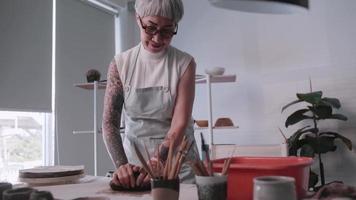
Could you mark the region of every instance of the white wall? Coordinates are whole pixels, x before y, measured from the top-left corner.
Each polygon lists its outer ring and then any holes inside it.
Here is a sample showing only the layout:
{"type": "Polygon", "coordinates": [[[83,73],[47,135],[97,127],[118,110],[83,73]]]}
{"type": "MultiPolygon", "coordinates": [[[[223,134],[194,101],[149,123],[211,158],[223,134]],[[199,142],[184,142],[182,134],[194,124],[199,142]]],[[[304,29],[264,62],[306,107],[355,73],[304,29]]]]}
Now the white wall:
{"type": "MultiPolygon", "coordinates": [[[[86,131],[93,130],[93,91],[74,87],[74,83],[86,83],[86,77],[85,73],[90,69],[98,69],[101,73],[101,80],[105,80],[108,66],[114,55],[115,47],[114,16],[100,10],[92,7],[80,1],[57,1],[57,22],[56,45],[56,131],[58,137],[59,165],[85,165],[85,173],[94,175],[94,143],[93,134],[73,134],[73,130],[82,131],[86,131]]],[[[102,135],[97,135],[98,152],[98,175],[105,175],[108,170],[112,170],[114,166],[107,153],[102,139],[102,135]]],[[[100,129],[103,104],[104,90],[98,92],[98,127],[100,129]]]]}
{"type": "MultiPolygon", "coordinates": [[[[314,90],[322,90],[325,96],[339,98],[342,104],[341,112],[350,118],[347,122],[336,122],[332,121],[324,122],[324,127],[330,127],[334,130],[344,134],[355,142],[356,122],[356,105],[354,100],[356,96],[356,41],[355,37],[356,29],[354,22],[356,18],[356,0],[310,0],[310,11],[301,14],[287,15],[272,15],[248,13],[220,9],[211,6],[207,0],[183,0],[185,8],[185,15],[180,25],[178,35],[174,38],[173,45],[193,55],[197,63],[197,73],[204,74],[204,69],[215,66],[225,67],[227,74],[237,74],[238,83],[222,84],[213,87],[213,112],[214,118],[225,116],[231,117],[240,128],[229,140],[238,143],[252,144],[256,143],[274,144],[283,141],[277,129],[281,127],[285,133],[292,134],[292,129],[285,129],[284,124],[287,115],[296,109],[292,109],[281,115],[281,107],[295,99],[295,92],[309,92],[309,77],[311,77],[314,90]]],[[[349,152],[341,153],[345,146],[341,147],[336,153],[330,153],[326,165],[326,173],[331,181],[336,179],[355,184],[356,177],[344,172],[353,170],[356,166],[355,152],[349,152]]],[[[197,86],[193,116],[197,119],[208,119],[207,107],[206,92],[204,86],[197,86]]]]}

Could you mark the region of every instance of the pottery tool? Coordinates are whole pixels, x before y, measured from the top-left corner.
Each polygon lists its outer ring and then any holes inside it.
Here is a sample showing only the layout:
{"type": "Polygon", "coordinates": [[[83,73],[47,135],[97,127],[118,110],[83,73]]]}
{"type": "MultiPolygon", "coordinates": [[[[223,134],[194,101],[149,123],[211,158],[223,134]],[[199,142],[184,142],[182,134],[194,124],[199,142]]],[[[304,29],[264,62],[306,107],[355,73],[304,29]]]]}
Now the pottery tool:
{"type": "Polygon", "coordinates": [[[149,163],[148,167],[149,167],[151,171],[154,176],[152,177],[156,177],[154,171],[151,159],[150,160],[151,157],[148,151],[146,144],[144,142],[144,146],[147,157],[149,163]]]}
{"type": "MultiPolygon", "coordinates": [[[[203,161],[199,160],[192,160],[187,163],[191,166],[191,167],[196,175],[201,176],[209,176],[208,172],[207,171],[205,166],[204,165],[203,161]]],[[[199,157],[199,155],[196,155],[196,157],[199,157]]]]}
{"type": "Polygon", "coordinates": [[[150,168],[147,164],[145,160],[137,146],[136,143],[132,143],[134,144],[134,148],[137,155],[142,165],[142,166],[144,169],[152,178],[155,177],[150,168]]]}
{"type": "Polygon", "coordinates": [[[198,160],[200,161],[191,161],[190,164],[195,174],[201,176],[209,176],[209,174],[205,166],[202,161],[198,160]]]}
{"type": "Polygon", "coordinates": [[[181,144],[179,149],[178,156],[177,156],[175,165],[172,171],[173,175],[173,177],[175,177],[177,178],[183,163],[190,149],[193,144],[193,140],[192,142],[190,142],[185,138],[181,144]]]}
{"type": "Polygon", "coordinates": [[[212,164],[211,159],[210,161],[209,149],[208,145],[205,144],[205,142],[202,132],[200,134],[201,138],[202,148],[202,150],[205,154],[206,164],[207,165],[207,169],[209,176],[212,176],[213,175],[212,164]]]}
{"type": "MultiPolygon", "coordinates": [[[[152,162],[150,160],[146,162],[144,158],[138,148],[136,144],[134,144],[135,150],[138,157],[145,171],[147,171],[152,178],[157,179],[161,179],[168,180],[177,179],[183,163],[184,163],[186,155],[187,155],[190,149],[193,144],[193,142],[189,142],[186,136],[184,136],[184,137],[180,144],[178,145],[179,149],[177,154],[174,154],[175,151],[173,142],[169,145],[167,160],[163,163],[161,168],[160,164],[161,166],[160,159],[160,155],[159,148],[157,149],[158,155],[158,161],[157,165],[159,166],[154,167],[152,162]]],[[[150,157],[146,146],[145,145],[145,150],[148,157],[150,157]]]]}
{"type": "Polygon", "coordinates": [[[173,155],[173,142],[171,142],[169,147],[167,159],[164,164],[165,164],[163,174],[163,179],[166,179],[167,181],[168,178],[171,166],[172,159],[173,155]]]}
{"type": "Polygon", "coordinates": [[[229,167],[231,163],[231,161],[235,153],[237,147],[235,144],[233,151],[231,153],[229,158],[227,159],[225,159],[222,171],[222,175],[226,175],[228,171],[229,167]]]}
{"type": "Polygon", "coordinates": [[[194,172],[197,176],[204,176],[202,172],[198,166],[196,165],[195,161],[189,161],[188,163],[191,167],[194,172]]]}

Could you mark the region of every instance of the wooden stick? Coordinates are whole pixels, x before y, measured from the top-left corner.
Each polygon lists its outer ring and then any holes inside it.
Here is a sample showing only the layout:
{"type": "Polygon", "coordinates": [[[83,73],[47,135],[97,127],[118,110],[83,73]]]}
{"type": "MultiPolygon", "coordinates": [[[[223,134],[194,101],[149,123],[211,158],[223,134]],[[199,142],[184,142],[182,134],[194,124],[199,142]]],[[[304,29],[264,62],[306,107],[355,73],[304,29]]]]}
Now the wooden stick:
{"type": "Polygon", "coordinates": [[[162,174],[161,171],[161,167],[160,154],[159,145],[158,143],[156,147],[157,149],[157,154],[158,164],[157,168],[158,176],[157,174],[158,178],[161,178],[162,174]]]}
{"type": "Polygon", "coordinates": [[[212,167],[212,163],[210,159],[209,152],[209,150],[206,151],[207,162],[208,172],[209,176],[213,176],[212,167]]]}
{"type": "MultiPolygon", "coordinates": [[[[151,163],[150,155],[147,148],[146,144],[144,143],[145,152],[146,152],[149,164],[149,166],[148,166],[150,169],[153,175],[155,175],[153,168],[152,161],[151,163]]],[[[154,178],[156,178],[156,176],[151,177],[154,178]]]]}
{"type": "Polygon", "coordinates": [[[237,146],[235,145],[233,150],[230,155],[230,157],[226,160],[224,162],[222,173],[222,175],[226,175],[230,165],[232,159],[236,150],[237,146]]]}
{"type": "Polygon", "coordinates": [[[181,156],[178,163],[178,167],[176,169],[174,177],[177,178],[181,169],[182,166],[188,153],[189,153],[189,151],[194,142],[192,140],[189,144],[189,141],[188,144],[185,145],[183,149],[183,153],[182,151],[181,156]]]}
{"type": "Polygon", "coordinates": [[[180,160],[182,156],[182,152],[184,151],[187,141],[186,142],[186,138],[185,135],[179,146],[179,149],[178,154],[179,155],[175,156],[174,163],[171,170],[169,174],[169,179],[173,179],[175,177],[176,171],[178,167],[179,163],[179,159],[180,160]]]}
{"type": "Polygon", "coordinates": [[[228,159],[225,159],[224,162],[222,170],[221,174],[222,173],[223,175],[226,170],[226,165],[228,161],[228,159]]]}
{"type": "Polygon", "coordinates": [[[148,174],[152,177],[154,177],[153,173],[152,172],[148,166],[145,160],[137,146],[136,143],[132,143],[134,144],[134,148],[139,159],[142,165],[142,166],[148,174]]]}
{"type": "Polygon", "coordinates": [[[203,162],[204,161],[199,161],[198,160],[197,165],[202,172],[204,176],[209,176],[209,174],[206,167],[205,166],[203,162]]]}
{"type": "Polygon", "coordinates": [[[164,179],[168,179],[169,173],[171,169],[171,164],[173,157],[173,142],[171,142],[169,148],[167,160],[166,159],[165,165],[163,177],[164,179]]]}
{"type": "Polygon", "coordinates": [[[222,171],[222,175],[226,175],[228,171],[232,158],[231,156],[230,158],[226,160],[225,159],[226,163],[224,163],[224,170],[222,171]]]}
{"type": "Polygon", "coordinates": [[[197,168],[196,162],[190,161],[188,163],[191,167],[196,175],[199,176],[203,176],[203,174],[199,168],[198,166],[197,168]]]}

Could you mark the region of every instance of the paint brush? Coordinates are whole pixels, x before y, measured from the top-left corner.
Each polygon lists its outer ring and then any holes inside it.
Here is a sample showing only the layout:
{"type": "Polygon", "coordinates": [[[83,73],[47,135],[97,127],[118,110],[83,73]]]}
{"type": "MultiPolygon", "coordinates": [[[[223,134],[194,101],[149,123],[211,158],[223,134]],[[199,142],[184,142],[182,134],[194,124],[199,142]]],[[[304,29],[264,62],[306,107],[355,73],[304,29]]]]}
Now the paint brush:
{"type": "Polygon", "coordinates": [[[235,153],[237,146],[235,145],[233,150],[230,155],[230,156],[226,161],[225,159],[222,171],[222,175],[226,175],[228,171],[229,167],[231,163],[231,161],[235,153]]]}
{"type": "MultiPolygon", "coordinates": [[[[153,168],[152,162],[150,158],[151,158],[146,145],[144,142],[144,146],[147,157],[148,158],[149,166],[148,165],[149,168],[153,175],[154,174],[155,175],[153,168]]],[[[154,178],[156,178],[156,176],[151,177],[154,178]]]]}
{"type": "Polygon", "coordinates": [[[178,167],[176,168],[174,177],[176,177],[177,179],[180,169],[181,171],[182,164],[184,163],[186,156],[188,153],[190,149],[194,142],[192,140],[189,144],[189,141],[188,144],[185,144],[183,151],[181,154],[181,156],[179,158],[178,163],[178,167]]]}
{"type": "Polygon", "coordinates": [[[134,148],[137,155],[142,165],[142,166],[147,173],[153,178],[154,178],[154,175],[150,169],[141,153],[136,144],[137,143],[132,143],[134,144],[134,148]]]}

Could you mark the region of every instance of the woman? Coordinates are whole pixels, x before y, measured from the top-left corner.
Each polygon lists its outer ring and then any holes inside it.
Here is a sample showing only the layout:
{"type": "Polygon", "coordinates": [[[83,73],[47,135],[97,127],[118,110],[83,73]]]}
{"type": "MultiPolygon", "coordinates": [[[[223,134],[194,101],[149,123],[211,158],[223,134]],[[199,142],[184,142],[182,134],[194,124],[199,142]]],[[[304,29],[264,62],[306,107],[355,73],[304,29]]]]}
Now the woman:
{"type": "MultiPolygon", "coordinates": [[[[157,161],[157,156],[154,152],[155,147],[159,146],[160,158],[166,157],[168,148],[171,143],[176,147],[180,142],[185,134],[189,140],[194,140],[191,115],[195,92],[195,71],[196,65],[192,56],[169,45],[178,28],[178,23],[183,15],[183,5],[181,0],[136,0],[135,6],[136,12],[136,19],[140,32],[141,43],[131,49],[117,55],[110,64],[108,72],[108,80],[104,103],[103,126],[103,136],[108,151],[117,169],[113,177],[113,183],[129,188],[137,187],[149,183],[149,176],[142,171],[136,180],[133,173],[139,171],[140,164],[133,147],[134,142],[138,145],[140,150],[144,153],[144,144],[148,147],[153,162],[157,161]],[[125,113],[125,136],[123,142],[120,136],[119,131],[121,111],[124,106],[125,113]]],[[[182,182],[193,182],[194,176],[189,166],[184,164],[179,177],[182,182]]],[[[195,142],[187,156],[187,160],[195,159],[197,150],[195,142]]]]}

